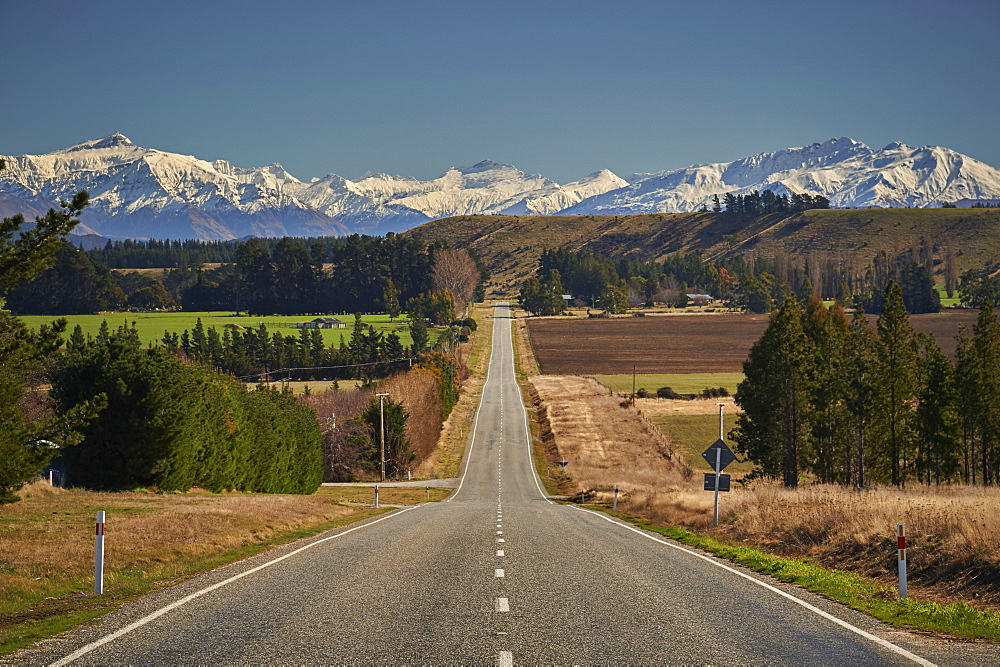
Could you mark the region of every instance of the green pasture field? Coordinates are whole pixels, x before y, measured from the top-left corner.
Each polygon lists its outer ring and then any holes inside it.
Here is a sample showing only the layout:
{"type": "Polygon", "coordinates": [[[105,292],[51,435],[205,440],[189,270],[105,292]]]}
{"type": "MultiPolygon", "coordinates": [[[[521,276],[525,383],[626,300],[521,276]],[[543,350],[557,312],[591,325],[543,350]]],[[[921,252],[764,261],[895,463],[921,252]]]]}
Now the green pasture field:
{"type": "MultiPolygon", "coordinates": [[[[670,387],[679,394],[699,394],[706,388],[725,387],[731,394],[735,393],[737,385],[743,378],[743,374],[738,372],[722,373],[657,374],[639,374],[635,376],[635,389],[643,388],[652,393],[661,387],[670,387]]],[[[619,375],[593,375],[596,380],[616,393],[623,394],[632,392],[632,377],[630,373],[619,375]]]]}
{"type": "MultiPolygon", "coordinates": [[[[696,472],[708,472],[712,470],[702,456],[702,452],[718,439],[719,433],[718,415],[671,415],[650,417],[670,439],[681,459],[696,472]]],[[[751,472],[755,466],[751,463],[736,461],[728,466],[725,471],[739,477],[751,472]]],[[[724,431],[727,443],[733,445],[727,434],[736,426],[736,414],[724,414],[724,431]]]]}
{"type": "MultiPolygon", "coordinates": [[[[110,312],[91,315],[63,315],[68,321],[67,335],[79,324],[84,334],[96,335],[104,320],[112,330],[126,323],[135,325],[144,344],[160,343],[165,331],[179,334],[186,330],[192,330],[200,317],[204,328],[215,327],[221,335],[224,325],[232,323],[242,326],[255,328],[262,322],[288,324],[289,328],[268,327],[269,333],[279,332],[286,336],[299,334],[293,324],[312,320],[316,316],[236,316],[227,311],[207,312],[110,312]]],[[[404,346],[412,345],[407,315],[403,315],[390,323],[388,313],[361,316],[364,322],[388,333],[395,330],[404,346]]],[[[342,335],[345,341],[349,340],[354,321],[354,315],[337,315],[347,325],[347,329],[320,329],[326,346],[339,347],[342,335]]],[[[35,329],[41,324],[50,322],[59,316],[21,316],[22,321],[35,329]]]]}

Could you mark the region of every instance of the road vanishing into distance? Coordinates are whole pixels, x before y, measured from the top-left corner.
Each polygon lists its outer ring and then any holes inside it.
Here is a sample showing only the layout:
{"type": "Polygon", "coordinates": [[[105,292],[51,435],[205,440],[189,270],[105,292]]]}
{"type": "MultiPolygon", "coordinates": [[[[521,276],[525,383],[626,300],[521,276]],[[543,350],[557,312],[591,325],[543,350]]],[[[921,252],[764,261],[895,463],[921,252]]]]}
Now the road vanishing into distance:
{"type": "MultiPolygon", "coordinates": [[[[968,662],[970,654],[952,644],[904,633],[794,587],[752,574],[596,512],[552,502],[543,491],[532,465],[527,417],[515,378],[509,309],[501,304],[495,310],[492,356],[458,489],[447,501],[406,508],[281,548],[201,576],[128,605],[95,624],[41,643],[13,659],[48,664],[594,664],[923,664],[968,662]]],[[[973,653],[985,662],[997,654],[973,653]]]]}

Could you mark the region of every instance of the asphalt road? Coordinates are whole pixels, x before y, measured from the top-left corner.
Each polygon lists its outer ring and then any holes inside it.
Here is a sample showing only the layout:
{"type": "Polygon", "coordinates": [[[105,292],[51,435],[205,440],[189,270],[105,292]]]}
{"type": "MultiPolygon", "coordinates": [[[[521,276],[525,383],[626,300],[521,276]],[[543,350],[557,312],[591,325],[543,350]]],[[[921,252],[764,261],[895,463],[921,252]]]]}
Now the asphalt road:
{"type": "Polygon", "coordinates": [[[526,415],[514,377],[508,310],[496,307],[493,356],[459,486],[449,500],[393,512],[366,523],[327,533],[207,574],[127,606],[93,625],[45,642],[15,656],[16,660],[62,664],[542,664],[909,664],[991,662],[1000,656],[992,646],[952,644],[902,633],[808,593],[747,572],[595,513],[551,502],[543,492],[531,465],[526,415]]]}

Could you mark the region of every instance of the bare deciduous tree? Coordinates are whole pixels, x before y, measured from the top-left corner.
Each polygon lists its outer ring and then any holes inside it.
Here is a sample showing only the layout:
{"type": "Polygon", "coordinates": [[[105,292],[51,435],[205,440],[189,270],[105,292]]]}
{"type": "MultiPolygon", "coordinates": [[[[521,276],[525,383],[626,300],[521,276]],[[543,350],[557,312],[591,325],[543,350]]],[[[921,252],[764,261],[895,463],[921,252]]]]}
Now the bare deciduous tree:
{"type": "Polygon", "coordinates": [[[432,273],[433,288],[436,290],[449,289],[454,296],[456,313],[462,313],[470,300],[480,279],[480,272],[466,249],[458,250],[444,249],[435,252],[432,273]]]}

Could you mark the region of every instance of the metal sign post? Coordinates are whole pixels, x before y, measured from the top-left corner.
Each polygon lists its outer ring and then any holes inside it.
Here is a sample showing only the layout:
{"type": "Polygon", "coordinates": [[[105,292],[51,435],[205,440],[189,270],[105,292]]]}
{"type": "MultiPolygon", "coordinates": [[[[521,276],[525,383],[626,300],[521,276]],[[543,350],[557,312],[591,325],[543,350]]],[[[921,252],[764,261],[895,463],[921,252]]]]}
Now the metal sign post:
{"type": "Polygon", "coordinates": [[[703,458],[712,466],[715,474],[706,474],[705,485],[705,490],[714,490],[713,525],[718,525],[718,491],[729,491],[729,475],[723,475],[722,470],[736,459],[735,455],[721,438],[702,453],[703,458]]]}

